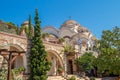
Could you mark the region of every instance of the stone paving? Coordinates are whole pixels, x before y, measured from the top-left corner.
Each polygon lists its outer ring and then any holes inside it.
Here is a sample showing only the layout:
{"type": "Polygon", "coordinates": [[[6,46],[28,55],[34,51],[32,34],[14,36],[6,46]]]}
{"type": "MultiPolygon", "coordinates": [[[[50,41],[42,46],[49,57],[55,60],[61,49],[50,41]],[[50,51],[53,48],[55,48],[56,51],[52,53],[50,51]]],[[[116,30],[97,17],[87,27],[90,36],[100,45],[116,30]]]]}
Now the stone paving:
{"type": "MultiPolygon", "coordinates": [[[[64,77],[60,76],[49,76],[47,80],[70,80],[68,79],[64,79],[64,77]]],[[[95,80],[120,80],[120,79],[116,79],[115,77],[105,77],[103,78],[95,78],[95,80]]],[[[90,80],[87,76],[86,79],[84,78],[79,77],[75,75],[69,75],[69,79],[71,76],[75,76],[76,78],[76,80],[90,80]]]]}

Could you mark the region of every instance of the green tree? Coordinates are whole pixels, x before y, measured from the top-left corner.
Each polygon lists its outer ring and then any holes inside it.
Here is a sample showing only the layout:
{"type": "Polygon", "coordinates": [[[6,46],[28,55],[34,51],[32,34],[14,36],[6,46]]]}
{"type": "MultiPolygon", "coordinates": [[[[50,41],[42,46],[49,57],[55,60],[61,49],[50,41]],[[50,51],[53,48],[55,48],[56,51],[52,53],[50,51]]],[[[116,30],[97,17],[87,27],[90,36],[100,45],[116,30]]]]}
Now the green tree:
{"type": "Polygon", "coordinates": [[[27,40],[27,44],[28,42],[27,47],[28,48],[27,51],[29,53],[31,53],[32,45],[33,32],[32,27],[32,23],[31,25],[32,19],[30,14],[29,16],[29,22],[28,27],[27,40]]]}
{"type": "Polygon", "coordinates": [[[59,38],[59,43],[61,43],[65,42],[65,39],[63,38],[59,38]]]}
{"type": "Polygon", "coordinates": [[[27,30],[29,30],[27,26],[21,26],[20,29],[20,33],[24,30],[27,35],[29,31],[27,30]]]}
{"type": "Polygon", "coordinates": [[[70,45],[71,44],[65,44],[64,48],[64,52],[67,54],[72,53],[74,54],[75,52],[75,48],[70,45]]]}
{"type": "Polygon", "coordinates": [[[105,73],[107,75],[111,74],[120,75],[120,71],[119,67],[120,69],[120,63],[119,65],[120,61],[120,28],[116,27],[114,29],[110,31],[110,30],[103,31],[101,40],[99,41],[100,45],[99,49],[99,53],[98,57],[96,61],[99,74],[100,73],[105,73]]]}
{"type": "Polygon", "coordinates": [[[19,35],[20,33],[20,29],[17,25],[16,32],[16,34],[19,35]]]}
{"type": "Polygon", "coordinates": [[[12,22],[7,22],[8,28],[10,29],[13,28],[11,29],[16,29],[17,28],[15,24],[12,22]]]}
{"type": "Polygon", "coordinates": [[[42,39],[49,38],[50,36],[50,34],[48,33],[43,33],[42,35],[42,39]]]}
{"type": "Polygon", "coordinates": [[[92,69],[94,69],[94,61],[96,60],[95,55],[94,57],[92,52],[86,52],[80,57],[79,57],[77,61],[78,61],[78,64],[80,71],[85,72],[87,72],[91,70],[92,69]]]}
{"type": "Polygon", "coordinates": [[[27,37],[28,37],[32,36],[33,32],[32,23],[31,24],[32,18],[31,20],[31,15],[29,15],[29,19],[28,23],[29,21],[28,26],[22,25],[21,25],[20,29],[20,33],[24,30],[27,35],[27,37]]]}
{"type": "Polygon", "coordinates": [[[13,22],[6,22],[7,25],[8,25],[8,28],[9,30],[12,30],[11,32],[15,33],[15,34],[19,34],[19,27],[15,25],[13,22]],[[12,29],[13,29],[13,30],[12,29]]]}
{"type": "Polygon", "coordinates": [[[29,22],[28,27],[28,31],[27,35],[29,39],[32,39],[33,35],[33,31],[32,28],[33,30],[32,25],[32,19],[30,14],[29,16],[29,22]]]}
{"type": "Polygon", "coordinates": [[[38,14],[38,10],[36,8],[36,15],[34,19],[35,20],[34,33],[32,40],[32,44],[33,44],[30,56],[30,69],[31,71],[30,76],[30,80],[47,80],[47,72],[50,68],[50,63],[46,60],[47,52],[46,53],[45,48],[42,41],[41,36],[41,31],[39,18],[38,14]]]}

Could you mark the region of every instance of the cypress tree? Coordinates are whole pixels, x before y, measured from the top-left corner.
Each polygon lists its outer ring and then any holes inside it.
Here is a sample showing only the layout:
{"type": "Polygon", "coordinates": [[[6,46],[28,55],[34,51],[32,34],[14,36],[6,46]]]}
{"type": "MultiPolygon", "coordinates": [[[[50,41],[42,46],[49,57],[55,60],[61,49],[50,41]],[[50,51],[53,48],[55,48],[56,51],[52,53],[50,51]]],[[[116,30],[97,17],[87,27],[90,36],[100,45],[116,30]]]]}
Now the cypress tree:
{"type": "MultiPolygon", "coordinates": [[[[33,30],[31,22],[32,22],[32,20],[31,15],[29,15],[29,20],[28,29],[28,33],[26,33],[27,35],[27,44],[28,42],[27,47],[27,54],[30,58],[30,54],[32,49],[32,42],[33,32],[32,28],[33,30]]],[[[28,70],[30,69],[30,66],[28,64],[27,68],[28,66],[28,70]]],[[[30,60],[31,59],[28,59],[28,63],[30,60]]],[[[30,72],[30,71],[27,71],[29,72],[30,72]]]]}
{"type": "Polygon", "coordinates": [[[47,71],[49,71],[50,67],[50,63],[46,60],[47,52],[46,53],[45,48],[42,41],[41,36],[41,31],[40,24],[41,22],[39,20],[38,12],[37,8],[35,12],[36,14],[34,20],[35,20],[34,33],[33,37],[32,38],[32,47],[30,57],[30,72],[31,70],[30,75],[30,80],[47,80],[47,71]]]}
{"type": "Polygon", "coordinates": [[[32,39],[32,31],[33,33],[32,28],[32,20],[31,15],[29,15],[29,19],[28,30],[28,38],[31,39],[32,39]]]}

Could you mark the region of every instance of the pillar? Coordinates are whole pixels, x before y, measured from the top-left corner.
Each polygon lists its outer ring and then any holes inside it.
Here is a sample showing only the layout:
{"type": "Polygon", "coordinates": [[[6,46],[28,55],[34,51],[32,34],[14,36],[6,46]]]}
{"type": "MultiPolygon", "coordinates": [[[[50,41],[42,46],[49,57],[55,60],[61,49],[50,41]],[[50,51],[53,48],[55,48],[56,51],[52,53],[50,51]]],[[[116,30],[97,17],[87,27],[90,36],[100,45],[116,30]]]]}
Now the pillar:
{"type": "Polygon", "coordinates": [[[53,63],[54,71],[53,75],[56,75],[57,73],[57,63],[55,55],[53,58],[53,63]]]}
{"type": "Polygon", "coordinates": [[[64,53],[64,68],[65,74],[64,72],[65,76],[64,74],[65,78],[67,75],[67,59],[66,61],[67,57],[66,59],[66,53],[64,53]]]}

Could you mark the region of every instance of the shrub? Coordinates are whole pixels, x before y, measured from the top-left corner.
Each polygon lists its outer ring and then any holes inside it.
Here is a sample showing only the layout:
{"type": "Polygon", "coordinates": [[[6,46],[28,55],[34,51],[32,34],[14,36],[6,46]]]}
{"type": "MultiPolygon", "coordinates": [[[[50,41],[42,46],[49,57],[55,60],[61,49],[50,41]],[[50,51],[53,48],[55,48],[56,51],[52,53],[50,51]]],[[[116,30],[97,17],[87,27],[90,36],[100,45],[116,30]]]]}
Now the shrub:
{"type": "Polygon", "coordinates": [[[25,71],[25,68],[24,67],[20,67],[19,70],[20,71],[25,71]]]}
{"type": "Polygon", "coordinates": [[[7,80],[7,70],[2,70],[1,73],[0,80],[7,80]]]}
{"type": "Polygon", "coordinates": [[[71,76],[70,80],[76,80],[75,76],[71,76]]]}
{"type": "Polygon", "coordinates": [[[90,77],[90,80],[95,80],[95,77],[90,77]]]}
{"type": "Polygon", "coordinates": [[[66,41],[65,40],[64,38],[59,38],[59,42],[61,43],[66,41]]]}
{"type": "Polygon", "coordinates": [[[58,72],[61,73],[63,72],[63,68],[62,67],[58,67],[58,72]]]}

